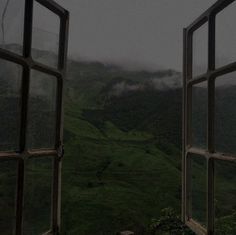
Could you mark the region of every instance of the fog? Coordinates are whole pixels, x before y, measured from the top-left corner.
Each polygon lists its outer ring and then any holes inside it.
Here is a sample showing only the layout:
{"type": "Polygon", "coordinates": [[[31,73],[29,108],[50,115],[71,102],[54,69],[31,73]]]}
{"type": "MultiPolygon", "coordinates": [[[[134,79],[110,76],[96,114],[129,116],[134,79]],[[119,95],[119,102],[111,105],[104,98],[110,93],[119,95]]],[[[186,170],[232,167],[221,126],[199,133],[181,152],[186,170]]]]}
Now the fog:
{"type": "MultiPolygon", "coordinates": [[[[187,26],[205,10],[215,2],[215,0],[180,0],[176,1],[170,0],[75,0],[57,0],[57,2],[70,11],[70,17],[69,57],[76,59],[109,63],[114,63],[130,69],[138,69],[157,70],[161,68],[169,68],[182,71],[182,34],[183,28],[187,26]]],[[[39,6],[35,6],[34,30],[35,34],[34,47],[54,51],[58,44],[58,21],[57,17],[47,10],[39,6]]],[[[235,44],[236,33],[234,33],[234,21],[236,5],[235,3],[226,12],[219,15],[218,20],[219,27],[217,29],[217,64],[234,60],[236,56],[232,49],[235,44]]],[[[9,5],[5,17],[4,25],[6,31],[5,39],[7,43],[22,43],[23,13],[23,0],[9,0],[9,5]]],[[[207,42],[204,41],[204,36],[200,35],[195,42],[197,43],[196,49],[199,63],[195,67],[203,67],[202,63],[206,62],[205,54],[200,50],[206,50],[207,42]]],[[[7,0],[0,1],[0,14],[2,15],[7,0]]]]}

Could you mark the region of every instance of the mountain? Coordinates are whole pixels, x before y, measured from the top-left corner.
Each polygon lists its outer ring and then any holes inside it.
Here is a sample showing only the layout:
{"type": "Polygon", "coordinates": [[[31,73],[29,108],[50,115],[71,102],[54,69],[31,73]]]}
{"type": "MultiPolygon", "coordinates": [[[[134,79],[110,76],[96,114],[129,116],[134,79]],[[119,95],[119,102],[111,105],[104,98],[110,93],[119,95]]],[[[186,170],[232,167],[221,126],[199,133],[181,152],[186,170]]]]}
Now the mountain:
{"type": "MultiPolygon", "coordinates": [[[[149,230],[153,218],[159,219],[164,208],[172,207],[180,216],[181,204],[181,118],[182,106],[181,73],[171,70],[151,71],[127,71],[117,65],[68,60],[68,75],[65,83],[64,102],[65,110],[64,131],[65,153],[62,171],[62,234],[88,235],[92,234],[111,235],[123,230],[131,230],[140,235],[148,235],[154,232],[149,230]]],[[[56,84],[51,77],[43,77],[41,73],[34,72],[31,79],[30,100],[29,131],[27,138],[30,147],[40,147],[53,144],[55,108],[55,92],[56,84]]],[[[1,150],[10,149],[16,149],[19,133],[20,81],[21,69],[1,61],[0,80],[1,97],[0,101],[1,121],[1,132],[0,136],[1,150]]],[[[46,184],[51,169],[45,159],[39,165],[29,159],[28,176],[27,190],[28,200],[27,215],[24,222],[28,233],[35,234],[48,225],[50,198],[50,184],[46,184]],[[32,222],[31,214],[34,214],[36,219],[32,222]],[[32,186],[37,185],[37,190],[32,186]]],[[[220,234],[234,235],[236,230],[233,224],[235,216],[235,182],[234,165],[217,164],[217,198],[217,229],[220,234]],[[229,198],[232,203],[228,204],[229,198]]],[[[197,160],[193,163],[194,172],[193,179],[196,186],[194,189],[196,216],[200,221],[204,221],[205,169],[205,163],[197,160]]],[[[234,137],[234,130],[229,128],[234,123],[234,87],[228,86],[224,92],[221,88],[217,94],[221,97],[217,107],[230,113],[231,119],[222,112],[220,118],[222,124],[220,134],[223,138],[223,126],[227,127],[227,136],[234,137]]],[[[14,180],[17,176],[9,169],[14,166],[5,161],[1,166],[2,171],[0,189],[5,194],[0,194],[0,201],[8,201],[14,193],[14,180]]],[[[196,118],[194,122],[197,131],[196,140],[202,144],[204,137],[201,124],[205,119],[205,113],[204,108],[206,104],[204,88],[200,87],[195,93],[196,97],[196,118]]],[[[0,225],[6,235],[7,231],[5,220],[11,221],[14,202],[0,204],[1,211],[9,211],[0,225]]],[[[51,56],[50,63],[55,60],[55,54],[34,50],[34,58],[46,62],[51,56]]],[[[230,147],[222,138],[222,143],[226,143],[226,147],[230,147]]]]}
{"type": "Polygon", "coordinates": [[[72,61],[68,65],[68,78],[66,82],[65,97],[65,147],[66,153],[63,170],[64,187],[63,194],[63,206],[64,210],[62,214],[66,215],[63,221],[64,231],[70,231],[70,234],[115,234],[116,232],[129,229],[139,234],[148,234],[148,228],[152,218],[158,218],[162,209],[171,206],[180,213],[181,197],[181,155],[180,151],[181,115],[181,74],[170,70],[153,72],[143,71],[125,71],[117,66],[105,65],[101,63],[88,63],[72,61]],[[165,78],[173,78],[175,84],[179,84],[170,89],[170,83],[164,83],[165,78]],[[163,85],[161,90],[157,85],[158,78],[163,85]]]}
{"type": "MultiPolygon", "coordinates": [[[[171,70],[154,72],[142,71],[126,71],[116,66],[109,66],[98,63],[73,62],[68,64],[69,73],[66,89],[66,132],[70,139],[68,143],[74,140],[73,151],[68,158],[76,160],[72,155],[79,156],[74,163],[76,171],[83,178],[78,184],[87,184],[88,189],[74,186],[77,190],[83,192],[81,199],[85,206],[79,211],[73,213],[73,219],[79,212],[81,218],[70,223],[68,219],[65,224],[81,223],[85,224],[84,228],[77,228],[78,233],[90,234],[96,231],[105,231],[100,234],[112,234],[122,228],[132,230],[139,234],[148,234],[147,228],[151,218],[160,216],[161,209],[170,206],[180,213],[181,197],[181,123],[182,102],[181,74],[171,70]],[[102,211],[104,217],[98,220],[97,211],[102,211]],[[137,191],[141,190],[145,195],[141,196],[137,191]],[[87,221],[93,221],[91,227],[87,221]],[[123,213],[119,212],[118,208],[122,208],[123,213]]],[[[235,182],[234,165],[216,161],[216,229],[218,234],[235,234],[235,229],[232,222],[235,215],[235,182]],[[232,203],[228,203],[229,198],[232,203]]],[[[216,91],[216,123],[222,123],[217,125],[216,139],[219,147],[225,151],[235,149],[234,138],[234,103],[235,91],[234,86],[231,84],[227,86],[218,87],[216,91]]],[[[204,185],[206,178],[205,163],[198,161],[193,161],[193,176],[194,192],[193,204],[195,218],[204,224],[206,191],[204,185]]],[[[200,146],[204,147],[207,99],[205,87],[200,87],[195,90],[194,116],[193,123],[196,141],[200,146]]]]}
{"type": "Polygon", "coordinates": [[[68,64],[68,69],[69,73],[67,82],[66,91],[70,101],[75,101],[81,108],[83,118],[98,128],[102,128],[105,122],[109,121],[116,125],[120,130],[127,131],[136,130],[152,132],[159,140],[165,139],[179,146],[181,145],[181,114],[182,110],[181,78],[181,74],[177,72],[170,70],[154,72],[143,71],[137,72],[123,71],[121,68],[113,66],[107,66],[100,63],[78,63],[74,62],[68,64]]]}

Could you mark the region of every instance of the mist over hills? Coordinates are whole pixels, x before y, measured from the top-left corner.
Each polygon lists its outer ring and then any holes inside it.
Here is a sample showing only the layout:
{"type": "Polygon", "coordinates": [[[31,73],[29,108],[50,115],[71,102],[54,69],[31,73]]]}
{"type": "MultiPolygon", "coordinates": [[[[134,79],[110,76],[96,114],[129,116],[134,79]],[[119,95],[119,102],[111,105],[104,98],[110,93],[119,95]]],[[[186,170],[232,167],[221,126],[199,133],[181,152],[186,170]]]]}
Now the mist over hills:
{"type": "MultiPolygon", "coordinates": [[[[97,230],[104,234],[115,234],[119,231],[128,229],[134,231],[139,235],[145,235],[154,234],[149,231],[152,218],[159,218],[163,208],[172,207],[180,214],[181,204],[181,122],[182,104],[181,73],[173,70],[148,71],[142,70],[128,70],[113,64],[104,64],[99,62],[77,61],[68,59],[68,72],[64,88],[65,126],[64,130],[65,154],[62,171],[62,214],[63,234],[97,234],[97,230]]],[[[29,127],[29,147],[53,146],[55,111],[55,102],[56,78],[32,71],[31,79],[29,127]]],[[[16,149],[18,137],[19,113],[20,101],[21,69],[0,60],[0,77],[1,99],[0,104],[2,133],[9,133],[0,135],[1,149],[16,149]]],[[[228,203],[228,197],[236,202],[233,167],[224,166],[219,173],[219,188],[225,190],[219,190],[217,196],[218,229],[228,235],[235,234],[233,224],[235,214],[234,210],[235,206],[228,203]],[[226,220],[229,227],[225,228],[226,215],[231,219],[226,220]]],[[[197,186],[195,194],[197,199],[194,203],[195,208],[199,208],[196,214],[201,219],[204,215],[202,208],[204,201],[201,196],[204,191],[201,184],[204,179],[204,166],[197,161],[194,165],[196,171],[193,177],[197,186]]],[[[227,86],[216,93],[224,98],[218,103],[219,111],[227,105],[234,113],[234,105],[235,87],[227,86]]],[[[198,108],[196,110],[197,117],[195,121],[197,132],[200,128],[199,123],[204,122],[204,108],[207,103],[204,99],[205,89],[201,87],[196,92],[198,108]]],[[[35,60],[54,66],[56,61],[56,55],[49,52],[34,50],[33,55],[35,60]]],[[[229,144],[229,139],[234,137],[234,131],[230,131],[235,115],[231,114],[231,120],[226,116],[220,118],[224,124],[219,136],[223,136],[224,126],[228,130],[224,148],[233,147],[229,144]]],[[[42,207],[44,200],[38,200],[41,194],[45,196],[44,188],[37,191],[37,199],[34,203],[34,212],[29,209],[28,214],[34,213],[42,207]]],[[[33,235],[41,226],[44,216],[39,213],[38,223],[33,224],[28,221],[29,230],[33,235]]],[[[204,131],[199,131],[197,141],[203,140],[204,131]]],[[[35,165],[31,172],[35,169],[44,174],[42,169],[35,165]]],[[[7,199],[11,191],[6,191],[3,201],[7,199]]],[[[9,172],[7,167],[2,177],[6,177],[9,172]]],[[[9,187],[2,184],[3,189],[9,187]]],[[[20,51],[16,45],[14,49],[20,51]]],[[[33,189],[29,193],[34,194],[33,189]]]]}
{"type": "Polygon", "coordinates": [[[68,61],[68,77],[66,83],[66,92],[70,100],[76,100],[82,111],[83,117],[97,127],[102,127],[106,121],[110,121],[116,125],[120,129],[124,131],[128,131],[136,129],[143,130],[148,130],[157,135],[159,139],[171,138],[171,142],[180,145],[181,139],[181,96],[181,89],[182,77],[180,73],[173,70],[147,71],[128,71],[113,65],[105,65],[101,63],[68,61]]]}
{"type": "MultiPolygon", "coordinates": [[[[88,123],[102,134],[103,138],[111,140],[121,145],[124,152],[116,159],[133,159],[130,150],[131,146],[138,146],[146,152],[140,159],[137,151],[134,156],[134,165],[130,165],[128,169],[122,169],[122,176],[128,181],[132,171],[139,170],[140,175],[139,182],[145,180],[145,175],[149,176],[152,168],[146,168],[142,160],[146,160],[150,154],[154,157],[151,164],[156,165],[156,161],[161,161],[163,165],[148,180],[151,186],[156,179],[159,194],[151,194],[152,189],[146,186],[147,195],[157,197],[160,203],[155,209],[149,210],[151,214],[159,211],[158,206],[165,207],[166,202],[161,199],[164,194],[169,196],[169,205],[173,206],[180,213],[181,198],[180,194],[181,182],[181,137],[182,115],[182,90],[181,85],[182,77],[180,73],[173,70],[147,71],[128,71],[116,66],[107,65],[92,62],[88,63],[71,61],[68,65],[68,79],[66,83],[66,93],[68,98],[79,110],[80,119],[88,123]],[[171,187],[167,189],[160,182],[160,171],[163,183],[166,179],[171,187]],[[167,174],[171,174],[171,179],[167,179],[167,174]],[[125,139],[128,149],[123,145],[125,139]],[[158,148],[159,153],[155,152],[158,148]]],[[[232,82],[234,76],[228,75],[228,82],[219,82],[216,91],[216,141],[221,150],[234,152],[235,141],[234,121],[235,113],[234,108],[235,87],[232,82]]],[[[234,181],[236,177],[232,170],[233,166],[224,165],[217,162],[216,185],[216,202],[217,206],[216,229],[219,234],[234,234],[235,228],[232,222],[235,215],[235,206],[236,201],[234,181]],[[222,191],[223,183],[228,182],[226,189],[222,191]],[[227,202],[228,198],[232,198],[232,205],[227,202]],[[230,177],[230,182],[226,180],[230,177]]],[[[195,220],[204,221],[205,188],[203,183],[206,179],[204,165],[197,161],[193,163],[193,171],[194,193],[193,206],[195,210],[195,220]]],[[[197,143],[203,143],[202,147],[204,147],[206,121],[205,117],[207,104],[206,89],[200,86],[193,92],[196,98],[195,103],[193,125],[196,129],[194,133],[197,143]]],[[[107,160],[103,164],[104,176],[102,172],[105,183],[107,174],[121,170],[114,168],[114,159],[107,151],[105,155],[107,160]]],[[[147,231],[142,233],[136,224],[128,228],[135,230],[139,234],[147,234],[147,231]]],[[[75,115],[69,109],[67,114],[75,115]]],[[[114,148],[114,154],[119,150],[114,148]]],[[[138,215],[139,211],[133,208],[138,215]]],[[[140,185],[136,180],[135,185],[140,185]]]]}

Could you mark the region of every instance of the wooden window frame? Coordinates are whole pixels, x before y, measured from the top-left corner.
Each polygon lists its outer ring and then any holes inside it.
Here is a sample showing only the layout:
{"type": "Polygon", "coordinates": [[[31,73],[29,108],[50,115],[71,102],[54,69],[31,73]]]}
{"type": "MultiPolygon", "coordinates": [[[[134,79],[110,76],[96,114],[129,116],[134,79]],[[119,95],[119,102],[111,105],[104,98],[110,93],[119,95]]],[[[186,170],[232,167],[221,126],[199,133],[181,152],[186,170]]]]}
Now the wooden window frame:
{"type": "Polygon", "coordinates": [[[228,7],[236,0],[219,0],[198,18],[188,27],[184,29],[183,36],[184,41],[183,60],[183,140],[183,157],[182,164],[183,168],[182,185],[182,219],[197,235],[214,235],[215,223],[214,200],[214,166],[215,160],[236,162],[236,156],[232,156],[224,153],[220,153],[215,151],[215,88],[215,79],[220,76],[236,71],[236,62],[217,68],[215,65],[216,58],[215,54],[216,48],[216,15],[228,7]],[[206,159],[207,163],[207,191],[206,196],[207,202],[206,209],[207,225],[204,227],[192,218],[191,174],[191,159],[190,154],[195,154],[206,159]],[[208,85],[207,92],[208,101],[207,108],[207,145],[206,149],[192,147],[192,140],[192,89],[193,85],[199,84],[205,81],[208,85]],[[195,77],[192,76],[193,66],[193,34],[205,24],[208,24],[208,69],[206,73],[195,77]]]}
{"type": "Polygon", "coordinates": [[[63,85],[66,72],[67,51],[68,41],[69,17],[69,12],[52,0],[25,0],[24,28],[23,37],[23,51],[22,56],[3,48],[0,48],[0,58],[4,60],[9,61],[18,65],[22,66],[23,70],[22,74],[21,95],[21,112],[20,127],[19,150],[12,152],[0,152],[0,160],[7,159],[14,159],[18,162],[16,196],[16,219],[15,228],[12,228],[16,235],[23,235],[23,209],[25,166],[25,161],[30,158],[34,157],[38,158],[48,156],[52,157],[53,161],[53,173],[52,196],[51,223],[51,229],[44,234],[59,234],[60,228],[60,220],[61,182],[61,161],[64,154],[63,143],[63,85]],[[55,144],[52,149],[39,149],[32,151],[27,149],[26,141],[28,108],[30,75],[32,69],[50,75],[54,76],[57,81],[56,114],[56,129],[55,144]],[[37,2],[49,10],[60,18],[59,46],[58,49],[58,65],[56,69],[37,62],[32,57],[32,50],[33,8],[34,2],[37,2]]]}

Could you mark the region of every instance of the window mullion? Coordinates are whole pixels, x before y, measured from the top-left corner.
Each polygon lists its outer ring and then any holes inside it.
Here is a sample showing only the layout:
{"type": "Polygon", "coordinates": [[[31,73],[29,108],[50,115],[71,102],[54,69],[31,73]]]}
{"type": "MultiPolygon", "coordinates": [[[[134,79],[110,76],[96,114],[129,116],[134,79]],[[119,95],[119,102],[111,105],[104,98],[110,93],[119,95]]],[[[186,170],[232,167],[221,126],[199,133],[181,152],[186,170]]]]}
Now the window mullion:
{"type": "MultiPolygon", "coordinates": [[[[30,68],[26,65],[23,70],[22,76],[21,99],[21,113],[20,136],[20,153],[23,153],[25,151],[26,141],[27,122],[28,104],[29,90],[30,68]]],[[[17,182],[16,213],[16,226],[15,231],[16,235],[22,235],[23,214],[24,180],[24,160],[23,158],[18,161],[18,178],[17,182]]],[[[31,54],[31,48],[32,28],[33,0],[26,0],[25,3],[24,32],[23,51],[24,58],[29,58],[31,54]]]]}
{"type": "MultiPolygon", "coordinates": [[[[207,136],[208,150],[210,158],[208,158],[207,165],[207,219],[208,227],[207,225],[208,235],[214,234],[214,215],[215,217],[214,208],[214,197],[215,199],[214,192],[214,160],[211,155],[215,150],[214,142],[215,116],[215,83],[213,78],[209,76],[208,79],[208,125],[207,136]]],[[[208,72],[215,70],[215,15],[210,15],[209,19],[208,36],[208,72]]]]}

